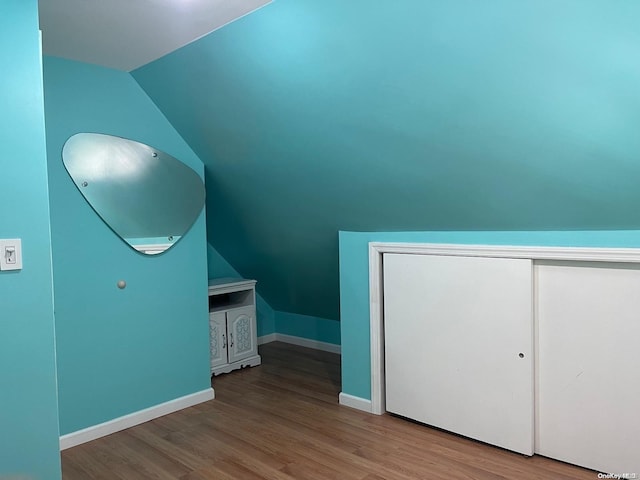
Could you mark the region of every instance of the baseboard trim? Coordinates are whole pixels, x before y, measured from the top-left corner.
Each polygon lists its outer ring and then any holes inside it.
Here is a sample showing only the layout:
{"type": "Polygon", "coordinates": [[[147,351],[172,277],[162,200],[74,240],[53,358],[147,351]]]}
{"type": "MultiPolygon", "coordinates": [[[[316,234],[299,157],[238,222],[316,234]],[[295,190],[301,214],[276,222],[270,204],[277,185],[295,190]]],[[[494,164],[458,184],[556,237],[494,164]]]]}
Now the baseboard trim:
{"type": "Polygon", "coordinates": [[[215,398],[215,394],[214,389],[210,388],[205,390],[188,395],[142,410],[96,425],[64,435],[60,436],[60,450],[64,450],[111,434],[146,422],[165,415],[211,400],[215,398]]]}
{"type": "Polygon", "coordinates": [[[258,337],[257,342],[258,345],[260,345],[273,342],[277,340],[277,335],[276,333],[273,333],[269,334],[258,337]]]}
{"type": "Polygon", "coordinates": [[[313,340],[302,337],[295,336],[278,333],[273,333],[258,338],[258,345],[278,341],[322,351],[339,354],[341,353],[341,346],[335,344],[313,340]]]}
{"type": "Polygon", "coordinates": [[[339,404],[369,413],[373,412],[372,408],[372,404],[371,400],[366,399],[359,397],[357,397],[347,394],[341,392],[339,395],[339,404]]]}

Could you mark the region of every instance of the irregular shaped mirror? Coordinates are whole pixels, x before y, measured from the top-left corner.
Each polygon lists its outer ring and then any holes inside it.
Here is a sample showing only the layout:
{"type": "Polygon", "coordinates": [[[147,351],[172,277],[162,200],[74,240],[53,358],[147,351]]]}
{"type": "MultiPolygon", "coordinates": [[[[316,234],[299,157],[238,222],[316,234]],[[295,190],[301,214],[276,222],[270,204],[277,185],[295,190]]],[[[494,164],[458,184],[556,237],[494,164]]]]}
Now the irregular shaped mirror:
{"type": "Polygon", "coordinates": [[[163,252],[175,244],[188,230],[195,221],[204,205],[205,191],[203,181],[195,171],[172,156],[142,143],[114,136],[92,133],[79,133],[69,138],[63,148],[63,162],[68,173],[86,200],[111,229],[133,248],[145,254],[155,254],[163,252]]]}

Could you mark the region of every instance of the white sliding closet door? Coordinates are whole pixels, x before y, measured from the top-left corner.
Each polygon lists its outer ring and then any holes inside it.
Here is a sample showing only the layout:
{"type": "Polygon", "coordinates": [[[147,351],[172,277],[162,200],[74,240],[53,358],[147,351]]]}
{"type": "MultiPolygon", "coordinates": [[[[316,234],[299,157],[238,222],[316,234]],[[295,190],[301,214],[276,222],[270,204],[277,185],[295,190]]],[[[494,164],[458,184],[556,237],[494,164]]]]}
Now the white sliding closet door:
{"type": "Polygon", "coordinates": [[[538,367],[536,449],[537,453],[607,473],[634,473],[640,477],[640,270],[638,265],[578,263],[536,264],[539,363],[538,367]]]}
{"type": "Polygon", "coordinates": [[[383,258],[384,280],[384,313],[386,400],[387,411],[527,455],[533,455],[533,338],[532,307],[532,264],[531,260],[492,258],[399,254],[385,254],[383,258]]]}

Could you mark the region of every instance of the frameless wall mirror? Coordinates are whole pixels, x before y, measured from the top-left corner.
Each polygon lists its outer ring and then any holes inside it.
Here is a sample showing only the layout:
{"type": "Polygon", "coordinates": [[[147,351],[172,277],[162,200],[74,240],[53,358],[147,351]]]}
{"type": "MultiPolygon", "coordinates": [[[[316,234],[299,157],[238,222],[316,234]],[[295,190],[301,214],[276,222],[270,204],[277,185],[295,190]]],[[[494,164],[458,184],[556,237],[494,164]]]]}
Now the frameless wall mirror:
{"type": "Polygon", "coordinates": [[[69,138],[63,148],[63,164],[75,184],[89,204],[111,229],[133,248],[145,254],[155,254],[163,252],[172,246],[187,232],[198,216],[204,205],[205,191],[203,181],[195,171],[172,156],[142,143],[114,136],[92,133],[79,133],[69,138]]]}

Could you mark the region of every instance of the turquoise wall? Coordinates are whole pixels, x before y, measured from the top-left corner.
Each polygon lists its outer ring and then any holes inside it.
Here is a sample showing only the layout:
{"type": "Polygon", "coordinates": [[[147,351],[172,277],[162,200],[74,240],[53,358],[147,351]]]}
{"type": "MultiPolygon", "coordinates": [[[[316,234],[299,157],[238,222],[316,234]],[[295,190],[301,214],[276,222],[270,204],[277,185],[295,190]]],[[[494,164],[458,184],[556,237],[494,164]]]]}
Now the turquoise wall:
{"type": "Polygon", "coordinates": [[[402,242],[538,246],[640,248],[640,231],[546,231],[524,232],[505,231],[465,232],[453,232],[340,232],[339,238],[340,260],[340,292],[342,355],[342,392],[365,399],[371,399],[370,327],[368,242],[402,242]]]}
{"type": "MultiPolygon", "coordinates": [[[[210,279],[228,277],[243,278],[220,254],[215,248],[208,244],[208,275],[210,279]]],[[[256,293],[257,332],[258,337],[271,334],[275,332],[275,312],[259,293],[256,293]]]]}
{"type": "Polygon", "coordinates": [[[202,163],[128,73],[51,57],[44,57],[45,107],[47,129],[57,340],[60,423],[61,434],[65,434],[193,393],[210,388],[208,341],[207,282],[207,249],[204,211],[189,232],[170,250],[160,256],[145,256],[131,249],[106,226],[85,201],[64,169],[61,156],[62,147],[68,137],[79,132],[99,132],[130,138],[153,146],[181,160],[202,174],[202,163]],[[116,282],[121,279],[127,282],[126,290],[117,289],[116,282]]]}
{"type": "MultiPolygon", "coordinates": [[[[275,311],[258,292],[256,300],[257,306],[257,332],[259,337],[275,333],[285,334],[338,345],[340,344],[340,326],[337,321],[286,312],[275,311]]],[[[208,244],[208,266],[209,278],[234,277],[242,277],[228,261],[212,246],[208,244]]]]}
{"type": "Polygon", "coordinates": [[[640,228],[639,205],[640,152],[640,63],[636,54],[640,47],[640,2],[587,0],[488,0],[404,0],[372,3],[364,0],[280,0],[136,71],[132,74],[203,161],[207,170],[209,242],[243,275],[258,279],[261,295],[277,310],[337,320],[339,303],[337,231],[484,230],[596,230],[640,228]]]}
{"type": "Polygon", "coordinates": [[[275,311],[275,329],[277,333],[299,337],[340,346],[340,325],[339,321],[316,317],[297,314],[287,312],[275,311]]]}
{"type": "Polygon", "coordinates": [[[60,479],[55,360],[54,325],[50,231],[41,59],[38,26],[37,4],[35,0],[4,0],[0,10],[0,142],[0,238],[22,238],[23,270],[0,272],[0,448],[0,478],[25,478],[41,480],[60,479]]]}

